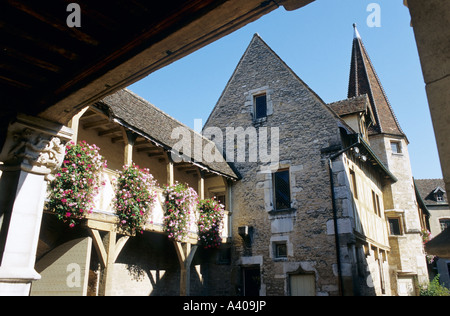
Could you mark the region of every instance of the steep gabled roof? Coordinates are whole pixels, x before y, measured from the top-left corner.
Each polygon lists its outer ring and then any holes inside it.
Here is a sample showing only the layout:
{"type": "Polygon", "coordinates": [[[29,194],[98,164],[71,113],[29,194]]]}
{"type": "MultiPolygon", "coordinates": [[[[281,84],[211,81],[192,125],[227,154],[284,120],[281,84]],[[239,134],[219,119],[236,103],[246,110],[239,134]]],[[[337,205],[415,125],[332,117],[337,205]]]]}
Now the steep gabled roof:
{"type": "Polygon", "coordinates": [[[353,41],[348,94],[348,98],[356,97],[364,94],[368,95],[375,119],[374,125],[370,131],[371,134],[389,134],[406,137],[402,130],[388,99],[373,65],[365,48],[360,35],[354,23],[354,29],[355,33],[353,41]]]}
{"type": "Polygon", "coordinates": [[[227,92],[229,88],[231,83],[239,71],[247,56],[250,53],[254,50],[258,50],[258,47],[262,47],[265,51],[270,53],[271,57],[272,58],[282,64],[282,67],[289,72],[292,76],[296,80],[303,86],[304,86],[314,99],[324,106],[324,107],[337,121],[338,127],[342,127],[346,129],[352,130],[339,116],[335,111],[328,106],[319,95],[304,82],[268,44],[264,41],[258,33],[255,33],[250,43],[234,71],[221,95],[218,101],[213,109],[204,126],[206,128],[209,124],[210,119],[213,117],[221,100],[227,92]]]}

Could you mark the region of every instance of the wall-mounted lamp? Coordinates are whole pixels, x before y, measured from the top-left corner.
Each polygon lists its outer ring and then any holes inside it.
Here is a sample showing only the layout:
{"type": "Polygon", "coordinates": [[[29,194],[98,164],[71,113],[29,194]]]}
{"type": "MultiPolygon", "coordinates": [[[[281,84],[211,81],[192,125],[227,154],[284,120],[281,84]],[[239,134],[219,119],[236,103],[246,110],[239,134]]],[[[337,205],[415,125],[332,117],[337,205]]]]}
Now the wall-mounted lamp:
{"type": "Polygon", "coordinates": [[[243,227],[238,227],[238,233],[244,241],[246,247],[251,247],[253,240],[253,236],[254,228],[251,226],[241,226],[243,227]]]}

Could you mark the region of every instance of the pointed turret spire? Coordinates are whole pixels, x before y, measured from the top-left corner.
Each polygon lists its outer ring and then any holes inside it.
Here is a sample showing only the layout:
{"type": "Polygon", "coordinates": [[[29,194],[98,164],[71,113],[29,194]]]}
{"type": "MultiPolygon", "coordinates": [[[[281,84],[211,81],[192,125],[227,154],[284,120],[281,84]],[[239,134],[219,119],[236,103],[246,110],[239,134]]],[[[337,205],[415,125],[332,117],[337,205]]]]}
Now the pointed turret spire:
{"type": "Polygon", "coordinates": [[[361,39],[360,35],[357,29],[357,24],[355,23],[353,24],[354,30],[354,39],[361,39]]]}
{"type": "Polygon", "coordinates": [[[406,137],[401,128],[391,106],[376,72],[372,64],[368,54],[364,46],[360,35],[355,24],[353,24],[354,30],[354,36],[352,50],[351,64],[348,94],[348,98],[352,98],[358,96],[366,94],[368,95],[376,122],[372,128],[371,134],[383,133],[397,135],[406,137]]]}

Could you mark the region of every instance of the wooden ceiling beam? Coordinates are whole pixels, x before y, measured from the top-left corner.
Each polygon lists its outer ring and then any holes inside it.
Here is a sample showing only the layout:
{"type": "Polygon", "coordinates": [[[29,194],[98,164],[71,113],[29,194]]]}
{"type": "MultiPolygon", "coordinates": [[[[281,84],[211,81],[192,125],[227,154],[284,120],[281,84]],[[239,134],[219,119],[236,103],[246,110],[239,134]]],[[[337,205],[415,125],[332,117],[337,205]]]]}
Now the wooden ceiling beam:
{"type": "Polygon", "coordinates": [[[165,153],[163,152],[158,152],[160,153],[155,153],[147,154],[148,157],[152,158],[157,157],[161,157],[165,155],[165,153]]]}
{"type": "Polygon", "coordinates": [[[119,133],[123,133],[122,132],[121,128],[117,127],[110,129],[104,131],[98,132],[98,136],[106,136],[119,133]]]}
{"type": "MultiPolygon", "coordinates": [[[[63,32],[77,40],[93,46],[99,46],[99,41],[95,39],[91,36],[77,28],[71,28],[71,32],[67,32],[68,27],[65,21],[58,20],[56,17],[46,12],[41,12],[43,11],[39,9],[42,7],[37,1],[31,3],[38,4],[33,7],[28,3],[27,5],[22,1],[9,0],[8,3],[15,8],[37,19],[42,22],[47,24],[56,29],[63,32]]],[[[67,16],[63,14],[58,16],[67,16]]]]}
{"type": "Polygon", "coordinates": [[[91,129],[103,126],[110,123],[110,122],[103,119],[101,120],[92,122],[83,124],[83,128],[86,129],[91,129]]]}
{"type": "Polygon", "coordinates": [[[162,149],[157,147],[145,147],[143,148],[139,148],[138,147],[137,152],[141,153],[142,152],[150,152],[148,153],[162,152],[162,149]]]}

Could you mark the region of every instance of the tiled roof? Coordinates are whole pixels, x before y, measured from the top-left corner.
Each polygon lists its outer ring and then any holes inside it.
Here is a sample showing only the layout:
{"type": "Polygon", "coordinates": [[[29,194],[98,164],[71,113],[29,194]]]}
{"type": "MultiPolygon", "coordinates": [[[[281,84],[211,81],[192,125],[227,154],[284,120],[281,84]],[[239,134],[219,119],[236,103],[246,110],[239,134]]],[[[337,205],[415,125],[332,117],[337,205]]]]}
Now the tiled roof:
{"type": "MultiPolygon", "coordinates": [[[[191,155],[184,153],[191,158],[198,157],[203,157],[202,152],[198,152],[196,156],[193,150],[203,150],[206,145],[215,146],[212,142],[162,111],[147,101],[127,89],[123,89],[105,98],[99,102],[101,106],[106,106],[109,113],[110,117],[120,124],[128,128],[138,132],[142,136],[163,147],[167,150],[171,150],[181,139],[172,138],[172,132],[177,128],[183,128],[190,132],[191,138],[191,155]],[[202,147],[193,145],[200,143],[202,147]]],[[[239,179],[239,177],[225,160],[219,162],[215,161],[211,162],[207,162],[203,161],[195,161],[195,163],[209,170],[234,179],[239,179]]]]}
{"type": "Polygon", "coordinates": [[[370,105],[370,101],[368,95],[364,93],[364,95],[357,96],[347,99],[328,104],[331,109],[341,117],[342,117],[356,113],[365,112],[369,115],[373,123],[375,123],[375,119],[370,105]]]}
{"type": "Polygon", "coordinates": [[[437,205],[448,204],[448,199],[447,194],[445,188],[445,184],[443,179],[415,179],[416,187],[422,199],[426,205],[437,205]],[[434,194],[437,188],[443,189],[441,190],[444,191],[443,197],[443,201],[437,202],[434,194]]]}
{"type": "MultiPolygon", "coordinates": [[[[353,41],[348,94],[348,98],[367,94],[371,104],[374,117],[376,121],[371,130],[371,134],[383,133],[397,135],[406,137],[402,130],[393,110],[367,52],[361,38],[358,32],[353,41]]],[[[356,34],[356,26],[355,31],[356,34]]]]}

